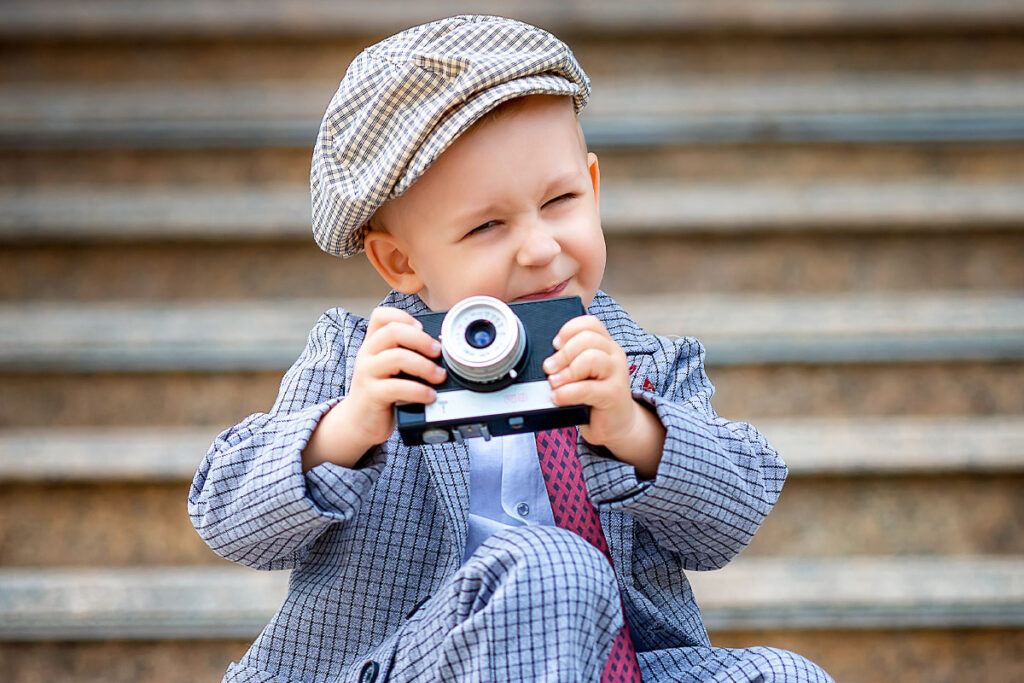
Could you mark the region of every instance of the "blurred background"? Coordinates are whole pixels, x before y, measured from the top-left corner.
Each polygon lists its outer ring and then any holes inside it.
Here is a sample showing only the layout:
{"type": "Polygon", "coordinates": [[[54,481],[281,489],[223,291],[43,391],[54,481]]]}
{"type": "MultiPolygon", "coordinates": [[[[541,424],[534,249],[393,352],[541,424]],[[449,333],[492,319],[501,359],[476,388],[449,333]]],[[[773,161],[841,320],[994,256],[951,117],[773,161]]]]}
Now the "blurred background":
{"type": "Polygon", "coordinates": [[[0,679],[7,681],[213,681],[242,653],[280,601],[287,576],[243,570],[215,557],[192,530],[185,507],[188,482],[214,434],[252,412],[266,410],[320,311],[335,304],[366,314],[385,292],[363,257],[341,262],[318,251],[309,234],[308,167],[319,119],[349,61],[361,48],[410,25],[464,11],[506,14],[546,27],[568,42],[593,80],[595,94],[582,119],[592,149],[600,155],[609,262],[604,287],[653,332],[701,336],[720,414],[759,425],[792,466],[781,500],[748,550],[724,570],[690,575],[716,646],[774,645],[793,649],[824,665],[839,681],[1024,681],[1024,25],[1024,2],[1009,0],[802,0],[502,2],[195,0],[1,0],[0,5],[0,679]]]}

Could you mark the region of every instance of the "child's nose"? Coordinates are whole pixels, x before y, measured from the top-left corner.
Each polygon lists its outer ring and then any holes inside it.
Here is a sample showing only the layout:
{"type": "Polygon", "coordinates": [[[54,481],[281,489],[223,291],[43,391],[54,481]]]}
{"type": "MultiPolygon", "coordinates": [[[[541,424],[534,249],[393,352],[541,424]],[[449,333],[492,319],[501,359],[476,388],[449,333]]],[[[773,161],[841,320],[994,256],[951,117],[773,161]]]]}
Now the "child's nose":
{"type": "Polygon", "coordinates": [[[517,261],[520,266],[527,267],[545,266],[561,252],[561,246],[552,234],[541,226],[533,226],[525,232],[517,254],[517,261]]]}

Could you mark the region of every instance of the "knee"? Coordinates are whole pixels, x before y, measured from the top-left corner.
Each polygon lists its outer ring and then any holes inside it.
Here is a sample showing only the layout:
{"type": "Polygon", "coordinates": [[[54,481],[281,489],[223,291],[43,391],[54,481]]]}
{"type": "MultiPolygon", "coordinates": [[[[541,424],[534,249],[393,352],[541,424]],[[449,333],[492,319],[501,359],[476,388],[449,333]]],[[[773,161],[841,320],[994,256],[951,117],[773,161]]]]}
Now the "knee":
{"type": "Polygon", "coordinates": [[[416,633],[443,633],[443,643],[414,650],[415,658],[430,659],[440,650],[445,661],[438,664],[438,671],[448,671],[443,680],[485,679],[490,680],[554,680],[553,672],[562,672],[576,679],[596,680],[624,618],[615,575],[607,558],[585,540],[568,531],[552,527],[523,527],[502,530],[485,540],[457,571],[440,596],[417,617],[425,623],[436,619],[444,628],[411,628],[416,633]],[[489,661],[492,673],[473,677],[460,668],[464,663],[489,661]]]}
{"type": "Polygon", "coordinates": [[[568,575],[582,578],[593,577],[603,583],[615,582],[614,572],[609,560],[603,553],[577,534],[560,528],[548,526],[531,526],[504,529],[485,540],[469,561],[480,560],[486,562],[497,558],[511,569],[533,571],[545,577],[554,579],[568,575]]]}
{"type": "Polygon", "coordinates": [[[507,587],[528,586],[534,591],[538,589],[545,595],[557,600],[567,599],[596,606],[607,605],[612,613],[621,610],[618,585],[612,566],[604,554],[577,534],[556,527],[542,526],[506,528],[484,541],[463,567],[463,573],[472,576],[486,577],[507,587]]]}

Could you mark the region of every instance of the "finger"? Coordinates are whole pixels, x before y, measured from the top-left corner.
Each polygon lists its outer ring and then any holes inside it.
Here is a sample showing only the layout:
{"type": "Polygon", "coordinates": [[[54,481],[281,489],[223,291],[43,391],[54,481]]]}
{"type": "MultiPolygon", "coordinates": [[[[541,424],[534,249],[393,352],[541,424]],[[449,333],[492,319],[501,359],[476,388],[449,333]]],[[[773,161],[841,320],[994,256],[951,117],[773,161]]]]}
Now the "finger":
{"type": "Polygon", "coordinates": [[[590,315],[583,315],[571,319],[564,324],[556,335],[553,341],[553,345],[556,350],[560,349],[572,338],[581,332],[589,330],[606,336],[611,339],[610,335],[607,331],[603,324],[596,316],[590,315]]]}
{"type": "Polygon", "coordinates": [[[610,356],[616,357],[620,355],[624,358],[624,353],[615,341],[606,334],[589,328],[577,332],[574,336],[567,340],[559,350],[546,359],[542,367],[549,374],[559,373],[567,367],[582,353],[591,349],[596,349],[610,356]]]}
{"type": "Polygon", "coordinates": [[[612,356],[603,350],[588,348],[579,353],[566,367],[549,376],[549,383],[555,388],[571,382],[577,382],[588,379],[602,380],[613,376],[617,364],[612,356]]]}
{"type": "Polygon", "coordinates": [[[382,327],[390,323],[402,323],[422,330],[422,324],[408,312],[395,308],[387,306],[379,306],[371,311],[367,327],[367,336],[369,336],[382,327]]]}
{"type": "Polygon", "coordinates": [[[607,381],[595,380],[584,380],[566,384],[552,391],[551,400],[556,406],[581,405],[587,405],[593,408],[602,409],[613,404],[614,394],[607,381]]]}
{"type": "Polygon", "coordinates": [[[401,347],[415,351],[427,357],[436,357],[440,355],[440,342],[435,339],[421,329],[404,322],[391,321],[376,329],[372,335],[368,334],[363,344],[368,352],[376,354],[390,348],[401,347]]]}
{"type": "Polygon", "coordinates": [[[383,405],[390,405],[396,403],[417,403],[428,404],[433,403],[436,398],[436,391],[432,387],[413,380],[390,378],[375,383],[372,399],[383,405]]]}
{"type": "Polygon", "coordinates": [[[401,373],[419,378],[431,383],[438,383],[444,380],[446,373],[445,369],[419,353],[403,348],[390,348],[370,357],[367,362],[367,370],[369,375],[379,380],[395,376],[401,373]]]}

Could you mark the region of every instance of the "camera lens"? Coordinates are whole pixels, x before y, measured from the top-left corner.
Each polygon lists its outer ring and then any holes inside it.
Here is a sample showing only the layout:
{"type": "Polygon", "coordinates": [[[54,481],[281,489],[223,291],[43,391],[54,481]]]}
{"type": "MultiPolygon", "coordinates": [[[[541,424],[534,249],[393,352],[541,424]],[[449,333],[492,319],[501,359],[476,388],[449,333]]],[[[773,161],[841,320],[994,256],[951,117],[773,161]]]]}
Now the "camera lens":
{"type": "Polygon", "coordinates": [[[446,314],[442,322],[440,338],[443,358],[454,379],[476,386],[490,385],[496,387],[514,377],[513,371],[525,357],[526,347],[526,333],[521,321],[507,304],[495,298],[487,296],[473,296],[456,303],[446,314]]]}
{"type": "Polygon", "coordinates": [[[496,334],[496,330],[494,326],[490,321],[481,319],[473,322],[468,326],[465,337],[467,342],[472,346],[479,349],[485,348],[493,343],[496,334]]]}

